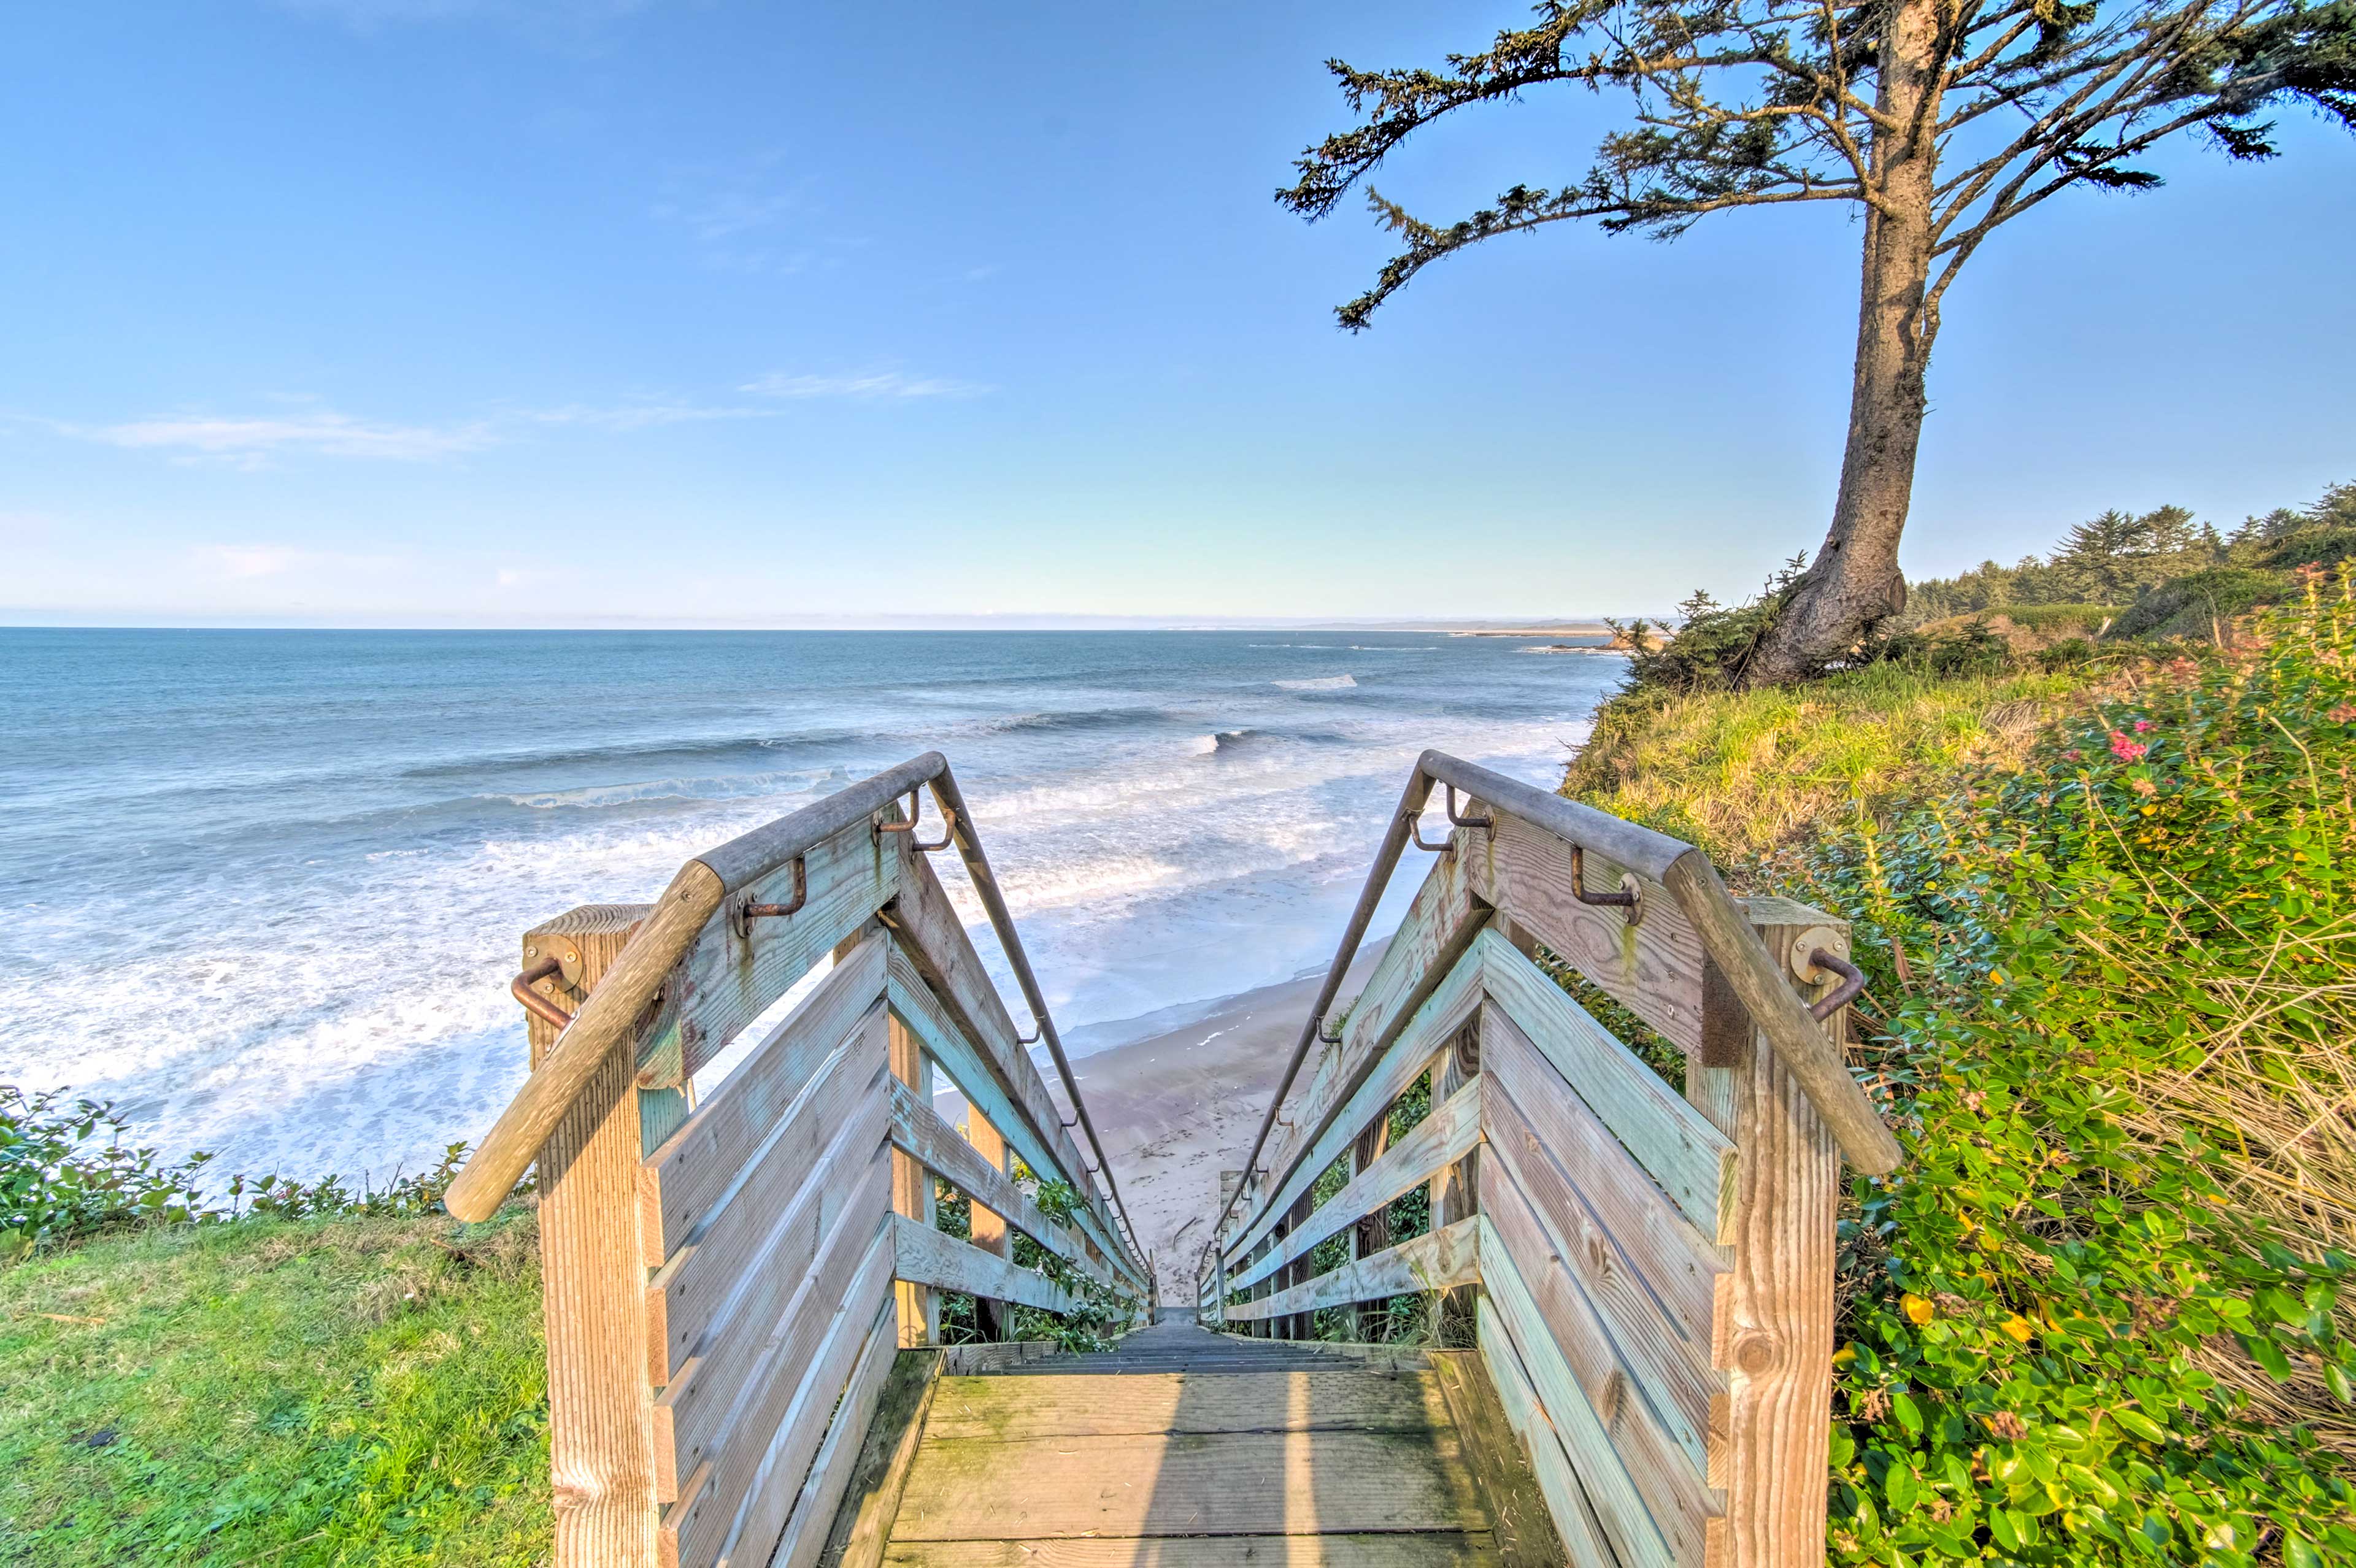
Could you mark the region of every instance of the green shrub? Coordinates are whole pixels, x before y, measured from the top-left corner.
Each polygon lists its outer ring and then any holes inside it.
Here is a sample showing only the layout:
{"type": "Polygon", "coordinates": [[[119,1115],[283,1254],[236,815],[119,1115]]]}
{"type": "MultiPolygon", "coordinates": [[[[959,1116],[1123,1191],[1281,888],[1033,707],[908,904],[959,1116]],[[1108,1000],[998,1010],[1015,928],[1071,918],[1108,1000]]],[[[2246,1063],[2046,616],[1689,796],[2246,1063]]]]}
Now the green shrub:
{"type": "Polygon", "coordinates": [[[1873,974],[1873,1060],[1905,1127],[1910,1164],[1890,1183],[1858,1181],[1844,1243],[1845,1327],[1834,1449],[1833,1556],[1843,1563],[1987,1560],[2029,1563],[2322,1563],[2356,1554],[2346,1462],[2356,1443],[2351,1311],[2356,1261],[2356,911],[2349,879],[2356,868],[2356,603],[2310,590],[2300,602],[2259,622],[2256,645],[2233,658],[2179,662],[2131,700],[2108,700],[2040,745],[2016,772],[1985,772],[1878,822],[1868,815],[1784,856],[1788,891],[1856,917],[1857,954],[1873,974]]]}
{"type": "Polygon", "coordinates": [[[2146,591],[2115,623],[2106,636],[2115,639],[2186,636],[2208,638],[2217,635],[2238,616],[2259,604],[2276,603],[2292,592],[2292,579],[2286,573],[2225,565],[2194,572],[2159,583],[2146,591]]]}
{"type": "Polygon", "coordinates": [[[196,1182],[209,1157],[199,1155],[176,1164],[165,1164],[155,1148],[124,1145],[127,1125],[112,1105],[83,1099],[64,1103],[59,1090],[27,1096],[16,1085],[0,1084],[0,1264],[23,1258],[37,1248],[153,1221],[176,1221],[217,1213],[207,1207],[196,1182]]]}

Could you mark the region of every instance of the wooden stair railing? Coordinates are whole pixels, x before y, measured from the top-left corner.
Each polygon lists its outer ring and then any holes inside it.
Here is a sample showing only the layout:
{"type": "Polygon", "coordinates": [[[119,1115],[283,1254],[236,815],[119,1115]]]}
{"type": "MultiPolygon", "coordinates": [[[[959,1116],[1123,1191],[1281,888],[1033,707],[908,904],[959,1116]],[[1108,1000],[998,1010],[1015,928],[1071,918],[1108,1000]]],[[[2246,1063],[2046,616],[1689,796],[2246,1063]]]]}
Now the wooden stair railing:
{"type": "Polygon", "coordinates": [[[1413,1293],[1451,1293],[1529,1458],[1565,1548],[1580,1568],[1787,1568],[1823,1561],[1833,1340],[1834,1241],[1842,1157],[1872,1176],[1894,1169],[1900,1150],[1843,1061],[1846,1010],[1816,1022],[1806,1003],[1837,985],[1812,955],[1847,956],[1847,923],[1786,900],[1733,900],[1698,849],[1447,756],[1425,752],[1238,1189],[1223,1207],[1197,1287],[1200,1317],[1252,1333],[1300,1337],[1317,1311],[1413,1293]],[[1449,784],[1454,829],[1389,945],[1333,1031],[1324,1015],[1430,789],[1449,784]],[[1684,1052],[1682,1094],[1603,1027],[1534,960],[1542,947],[1684,1052]],[[1380,1224],[1387,1205],[1419,1186],[1431,1189],[1431,1229],[1394,1244],[1380,1224]],[[1397,1143],[1383,1146],[1393,1104],[1428,1082],[1430,1112],[1397,1143]],[[1280,1142],[1269,1134],[1309,1049],[1317,1063],[1280,1142]],[[1315,1249],[1346,1237],[1349,1259],[1312,1276],[1315,1249]]]}
{"type": "Polygon", "coordinates": [[[523,937],[525,969],[557,962],[532,987],[572,1022],[530,1018],[533,1072],[450,1189],[446,1206],[461,1220],[485,1219],[538,1161],[558,1568],[806,1567],[819,1559],[897,1349],[937,1338],[937,1291],[1061,1312],[1076,1303],[1044,1274],[1012,1263],[1010,1227],[1114,1294],[1142,1303],[1150,1290],[1107,1173],[1108,1203],[1077,1146],[925,855],[894,804],[916,787],[933,791],[1063,1077],[1080,1128],[1095,1135],[946,761],[931,752],[689,862],[655,905],[588,906],[535,927],[523,937]],[[700,1104],[692,1103],[694,1075],[830,954],[832,968],[700,1104]],[[974,1200],[972,1243],[934,1226],[934,1176],[974,1200]],[[1071,1188],[1068,1224],[1008,1174],[1010,1151],[1038,1178],[1071,1188]],[[962,1133],[932,1108],[936,1068],[965,1095],[970,1120],[962,1133]]]}

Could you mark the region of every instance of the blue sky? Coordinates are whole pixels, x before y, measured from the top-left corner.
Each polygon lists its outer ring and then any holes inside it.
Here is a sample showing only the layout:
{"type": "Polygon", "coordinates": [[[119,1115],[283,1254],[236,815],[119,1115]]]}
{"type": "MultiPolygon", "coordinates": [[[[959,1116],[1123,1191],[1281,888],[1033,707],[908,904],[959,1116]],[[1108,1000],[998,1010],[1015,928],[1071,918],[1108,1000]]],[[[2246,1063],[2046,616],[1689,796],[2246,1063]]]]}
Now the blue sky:
{"type": "MultiPolygon", "coordinates": [[[[669,624],[910,615],[1520,616],[1661,610],[1697,584],[1730,597],[1821,538],[1837,472],[1853,325],[1856,229],[1832,209],[1722,215],[1670,246],[1558,227],[1431,268],[1356,338],[1329,316],[1389,252],[1356,210],[1306,227],[1269,200],[1301,147],[1344,119],[1320,62],[1425,63],[1520,18],[1516,5],[1352,4],[886,7],[693,0],[186,0],[11,8],[0,70],[0,620],[127,624],[669,624]]],[[[2356,475],[2356,293],[2346,286],[2356,142],[2292,113],[2276,164],[2236,168],[2189,144],[2163,161],[2164,191],[2053,201],[1994,240],[1950,297],[1906,561],[1917,576],[2020,554],[2102,507],[2180,502],[2224,524],[2356,475]]],[[[1506,107],[1412,144],[1382,183],[1433,217],[1582,170],[1608,103],[1580,98],[1506,107]]]]}

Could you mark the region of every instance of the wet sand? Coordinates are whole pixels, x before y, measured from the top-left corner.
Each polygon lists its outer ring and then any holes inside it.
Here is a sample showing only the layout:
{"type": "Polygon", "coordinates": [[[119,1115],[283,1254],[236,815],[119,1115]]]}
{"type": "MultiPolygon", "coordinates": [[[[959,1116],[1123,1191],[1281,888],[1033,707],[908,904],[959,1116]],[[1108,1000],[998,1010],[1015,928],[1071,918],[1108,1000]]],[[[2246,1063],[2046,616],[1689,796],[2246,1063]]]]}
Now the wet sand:
{"type": "MultiPolygon", "coordinates": [[[[1192,1024],[1075,1061],[1075,1073],[1111,1162],[1139,1243],[1153,1259],[1165,1305],[1192,1305],[1196,1264],[1216,1208],[1220,1169],[1238,1168],[1315,999],[1322,976],[1314,976],[1232,997],[1192,1024]]],[[[1365,944],[1341,992],[1344,1000],[1356,994],[1387,942],[1365,944]]],[[[1305,1088],[1313,1058],[1294,1088],[1305,1088]]]]}

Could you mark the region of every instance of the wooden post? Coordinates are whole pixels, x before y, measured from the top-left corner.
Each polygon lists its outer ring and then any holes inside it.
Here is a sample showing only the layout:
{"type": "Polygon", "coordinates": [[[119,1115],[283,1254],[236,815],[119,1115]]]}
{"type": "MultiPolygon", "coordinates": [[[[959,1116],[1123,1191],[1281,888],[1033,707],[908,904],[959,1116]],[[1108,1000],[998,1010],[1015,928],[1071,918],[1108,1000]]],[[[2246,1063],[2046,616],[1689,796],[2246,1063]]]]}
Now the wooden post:
{"type": "MultiPolygon", "coordinates": [[[[554,1563],[561,1568],[652,1568],[657,1562],[657,1499],[647,1350],[648,1325],[638,1182],[646,1140],[642,1118],[652,1118],[659,1139],[685,1110],[680,1091],[643,1092],[636,1088],[635,1035],[612,1050],[540,1149],[538,1163],[554,1524],[554,1563]]],[[[525,967],[552,956],[564,966],[536,987],[573,1010],[611,966],[650,905],[584,906],[532,929],[523,939],[525,967]]],[[[536,1068],[559,1036],[556,1026],[528,1014],[531,1062],[536,1068]]]]}
{"type": "MultiPolygon", "coordinates": [[[[1434,1177],[1430,1184],[1430,1228],[1436,1232],[1477,1212],[1478,1147],[1434,1177]]],[[[1431,1071],[1430,1106],[1434,1113],[1480,1072],[1480,1039],[1477,1022],[1460,1030],[1431,1071]]],[[[1462,1286],[1442,1295],[1433,1328],[1440,1332],[1440,1343],[1471,1343],[1476,1286],[1462,1286]]]]}
{"type": "MultiPolygon", "coordinates": [[[[1000,1257],[1011,1259],[1011,1234],[1004,1218],[976,1201],[971,1203],[970,1240],[974,1246],[1000,1257]]],[[[967,1139],[992,1168],[1002,1172],[1008,1168],[1005,1139],[978,1108],[968,1106],[967,1139]]],[[[1006,1339],[1009,1321],[1004,1303],[979,1296],[975,1302],[978,1336],[986,1342],[1006,1339]]]]}
{"type": "MultiPolygon", "coordinates": [[[[1353,1258],[1363,1258],[1387,1249],[1391,1243],[1388,1205],[1382,1205],[1357,1221],[1351,1233],[1353,1258]]],[[[1353,1146],[1352,1172],[1354,1178],[1380,1157],[1389,1147],[1390,1108],[1387,1104],[1372,1124],[1358,1135],[1353,1146]]],[[[1366,1342],[1380,1313],[1375,1303],[1362,1302],[1352,1305],[1355,1339],[1366,1342]]]]}
{"type": "MultiPolygon", "coordinates": [[[[1229,1289],[1227,1283],[1228,1271],[1225,1255],[1232,1235],[1232,1226],[1219,1233],[1214,1243],[1215,1285],[1216,1289],[1215,1323],[1224,1328],[1229,1289]]],[[[1226,1212],[1242,1183],[1244,1172],[1237,1169],[1218,1171],[1218,1212],[1226,1212]]]]}
{"type": "MultiPolygon", "coordinates": [[[[932,1227],[937,1221],[933,1177],[917,1159],[895,1147],[892,1152],[894,1212],[932,1227]]],[[[899,1280],[894,1287],[898,1304],[899,1346],[904,1349],[926,1347],[938,1343],[938,1299],[932,1287],[899,1280]]],[[[891,1072],[916,1093],[919,1104],[929,1106],[932,1099],[931,1069],[918,1039],[894,1017],[889,1022],[889,1064],[891,1072]]]]}
{"type": "MultiPolygon", "coordinates": [[[[1314,1211],[1313,1192],[1304,1192],[1289,1212],[1285,1229],[1289,1232],[1306,1223],[1314,1211]]],[[[1295,1340],[1314,1339],[1314,1310],[1291,1315],[1288,1320],[1287,1335],[1295,1340]]],[[[1307,1253],[1284,1270],[1284,1282],[1289,1287],[1306,1284],[1312,1276],[1312,1260],[1307,1253]]]]}
{"type": "MultiPolygon", "coordinates": [[[[1713,1523],[1710,1559],[1739,1568],[1815,1568],[1824,1558],[1834,1321],[1835,1247],[1842,1156],[1834,1137],[1714,964],[1704,973],[1702,1051],[1689,1061],[1687,1098],[1739,1146],[1739,1187],[1729,1230],[1734,1270],[1721,1279],[1716,1342],[1720,1368],[1730,1374],[1726,1443],[1714,1452],[1710,1484],[1727,1488],[1727,1517],[1713,1523]]],[[[1846,956],[1848,924],[1789,900],[1745,900],[1751,922],[1781,972],[1794,976],[1793,955],[1818,946],[1846,956]]],[[[1846,1037],[1846,1015],[1835,1015],[1825,1029],[1836,1042],[1846,1037]]],[[[1804,996],[1827,987],[1802,985],[1792,982],[1804,996]]]]}

